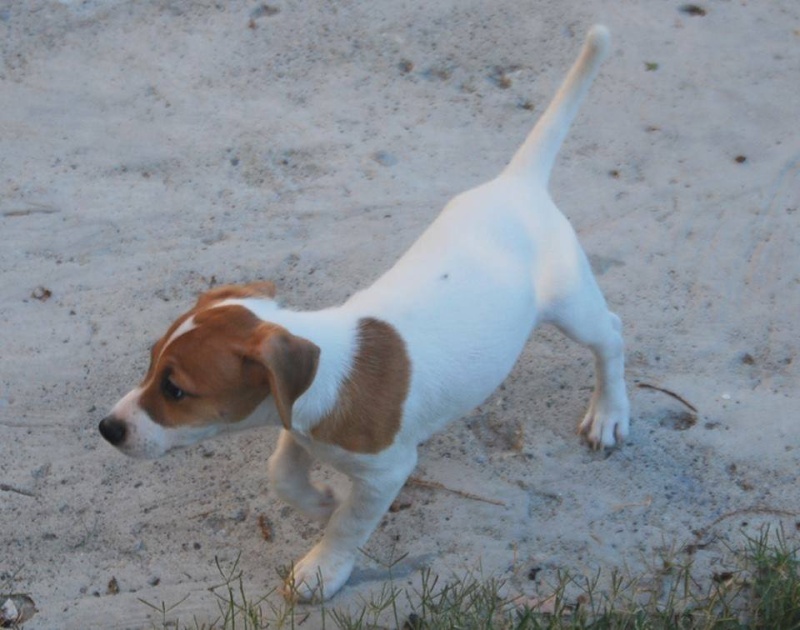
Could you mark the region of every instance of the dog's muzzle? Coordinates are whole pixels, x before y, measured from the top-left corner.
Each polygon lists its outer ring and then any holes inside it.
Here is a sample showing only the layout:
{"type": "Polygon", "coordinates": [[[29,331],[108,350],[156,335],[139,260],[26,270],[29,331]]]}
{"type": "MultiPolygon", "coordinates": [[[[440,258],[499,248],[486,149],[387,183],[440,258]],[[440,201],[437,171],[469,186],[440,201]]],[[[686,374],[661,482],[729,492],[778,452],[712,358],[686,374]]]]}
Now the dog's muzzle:
{"type": "Polygon", "coordinates": [[[120,446],[125,440],[127,436],[127,428],[125,422],[113,416],[108,416],[99,423],[98,429],[102,436],[111,444],[116,447],[120,446]]]}

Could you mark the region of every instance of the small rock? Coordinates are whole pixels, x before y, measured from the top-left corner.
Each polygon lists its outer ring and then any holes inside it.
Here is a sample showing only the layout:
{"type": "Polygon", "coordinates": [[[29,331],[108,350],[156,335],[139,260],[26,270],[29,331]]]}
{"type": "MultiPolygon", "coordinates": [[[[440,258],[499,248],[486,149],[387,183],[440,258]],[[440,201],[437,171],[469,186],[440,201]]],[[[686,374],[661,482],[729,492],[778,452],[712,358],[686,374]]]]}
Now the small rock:
{"type": "Polygon", "coordinates": [[[145,550],[145,546],[144,541],[140,540],[133,544],[132,550],[133,553],[139,553],[145,550]]]}
{"type": "Polygon", "coordinates": [[[33,298],[43,302],[49,300],[52,296],[52,291],[44,286],[39,286],[32,291],[31,296],[33,298]]]}
{"type": "Polygon", "coordinates": [[[681,12],[694,17],[701,17],[707,15],[707,11],[703,8],[698,5],[694,4],[683,4],[679,9],[681,12]]]}
{"type": "Polygon", "coordinates": [[[31,472],[32,476],[36,479],[41,479],[46,477],[50,474],[52,466],[50,462],[35,469],[31,472]]]}
{"type": "Polygon", "coordinates": [[[268,17],[273,16],[279,13],[280,9],[278,7],[272,6],[265,4],[261,4],[251,11],[250,16],[251,19],[257,19],[264,16],[268,17]]]}
{"type": "Polygon", "coordinates": [[[16,594],[0,595],[0,627],[5,628],[17,628],[30,619],[37,611],[35,603],[29,595],[25,594],[15,593],[16,594]]]}
{"type": "Polygon", "coordinates": [[[242,522],[246,520],[248,512],[246,508],[243,507],[233,511],[229,515],[230,519],[236,522],[242,522]]]}
{"type": "Polygon", "coordinates": [[[518,66],[507,67],[495,66],[492,70],[489,77],[490,81],[501,89],[507,89],[511,87],[512,81],[508,74],[510,72],[518,70],[518,66]]]}
{"type": "Polygon", "coordinates": [[[386,151],[381,150],[376,152],[372,155],[372,159],[382,166],[387,166],[387,167],[396,165],[398,163],[398,159],[392,154],[386,151]]]}
{"type": "Polygon", "coordinates": [[[414,65],[412,61],[404,59],[398,63],[398,68],[403,74],[407,74],[414,70],[414,65]]]}

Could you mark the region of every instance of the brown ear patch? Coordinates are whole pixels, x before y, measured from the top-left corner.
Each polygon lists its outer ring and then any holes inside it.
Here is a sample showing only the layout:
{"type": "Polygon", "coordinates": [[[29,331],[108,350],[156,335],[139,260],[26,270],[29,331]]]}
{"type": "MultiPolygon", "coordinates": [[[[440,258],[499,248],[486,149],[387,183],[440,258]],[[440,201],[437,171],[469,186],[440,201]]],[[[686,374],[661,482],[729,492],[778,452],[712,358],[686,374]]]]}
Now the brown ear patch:
{"type": "Polygon", "coordinates": [[[337,403],[333,411],[326,415],[311,431],[311,436],[320,441],[337,445],[346,450],[359,453],[378,453],[391,445],[400,427],[404,403],[410,386],[411,365],[407,354],[404,340],[390,324],[373,318],[366,318],[359,321],[358,330],[358,347],[351,372],[341,386],[337,403]]]}
{"type": "Polygon", "coordinates": [[[308,340],[294,335],[283,329],[271,324],[262,324],[262,338],[253,356],[265,367],[268,383],[278,412],[285,429],[291,430],[292,405],[310,386],[316,374],[319,360],[320,350],[317,346],[308,340]]]}
{"type": "Polygon", "coordinates": [[[238,285],[222,285],[206,292],[200,295],[195,306],[195,310],[202,309],[214,302],[229,299],[242,299],[251,297],[274,298],[276,294],[276,289],[274,283],[267,281],[262,281],[238,285]]]}

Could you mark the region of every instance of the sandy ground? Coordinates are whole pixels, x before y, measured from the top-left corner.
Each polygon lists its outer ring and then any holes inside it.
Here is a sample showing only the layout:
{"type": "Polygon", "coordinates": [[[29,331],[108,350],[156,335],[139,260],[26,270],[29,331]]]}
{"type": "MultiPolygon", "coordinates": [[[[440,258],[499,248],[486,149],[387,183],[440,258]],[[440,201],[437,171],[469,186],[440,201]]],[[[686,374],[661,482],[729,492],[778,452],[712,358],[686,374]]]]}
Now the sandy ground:
{"type": "MultiPolygon", "coordinates": [[[[702,542],[695,558],[707,578],[727,551],[768,523],[798,543],[800,435],[798,222],[800,218],[800,6],[794,1],[703,0],[704,15],[692,15],[678,1],[477,0],[337,2],[0,1],[0,542],[0,592],[29,593],[39,610],[25,628],[143,628],[159,617],[138,600],[178,605],[169,618],[212,620],[217,606],[207,588],[219,583],[215,557],[227,568],[239,556],[247,590],[260,595],[279,584],[278,570],[305,554],[320,531],[280,502],[265,484],[265,466],[278,430],[266,429],[204,444],[154,462],[127,460],[102,441],[95,427],[108,408],[144,375],[150,344],[213,283],[273,279],[287,304],[303,309],[334,305],[375,278],[419,235],[450,196],[496,175],[526,134],[570,66],[590,23],[607,23],[614,46],[558,160],[551,189],[590,255],[607,298],[625,322],[633,415],[631,441],[608,454],[590,452],[574,434],[593,383],[590,356],[549,329],[537,332],[504,386],[473,414],[422,446],[416,477],[495,502],[413,484],[402,491],[404,509],[387,515],[335,605],[347,609],[381,588],[391,559],[406,556],[391,570],[398,586],[415,585],[425,567],[447,576],[473,569],[508,580],[508,588],[529,596],[545,592],[560,568],[586,574],[619,566],[647,572],[664,549],[702,542]]],[[[326,468],[319,471],[340,488],[347,483],[326,468]]]]}

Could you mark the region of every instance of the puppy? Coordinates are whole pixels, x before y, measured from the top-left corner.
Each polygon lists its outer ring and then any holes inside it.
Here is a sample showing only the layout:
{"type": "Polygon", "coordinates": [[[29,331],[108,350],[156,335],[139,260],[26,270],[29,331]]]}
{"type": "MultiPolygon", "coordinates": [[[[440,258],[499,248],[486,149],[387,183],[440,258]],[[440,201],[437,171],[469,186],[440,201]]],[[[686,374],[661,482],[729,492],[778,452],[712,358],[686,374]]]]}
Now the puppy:
{"type": "Polygon", "coordinates": [[[98,426],[102,437],[127,455],[153,458],[224,431],[268,424],[282,425],[278,445],[267,466],[276,493],[304,514],[328,525],[320,542],[294,566],[286,588],[301,600],[332,596],[346,583],[358,553],[416,465],[417,445],[485,400],[510,372],[536,324],[551,323],[595,354],[597,384],[579,430],[593,447],[610,446],[625,438],[629,425],[620,319],[609,311],[572,228],[546,191],[550,172],[569,127],[610,45],[606,27],[594,26],[558,94],[507,167],[496,179],[455,197],[401,259],[369,288],[357,293],[340,306],[306,313],[283,309],[275,302],[275,287],[268,282],[218,288],[202,295],[191,310],[179,318],[152,348],[150,365],[142,383],[118,402],[98,426]],[[308,480],[312,457],[327,463],[350,477],[353,488],[344,499],[308,480]]]}

